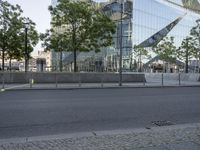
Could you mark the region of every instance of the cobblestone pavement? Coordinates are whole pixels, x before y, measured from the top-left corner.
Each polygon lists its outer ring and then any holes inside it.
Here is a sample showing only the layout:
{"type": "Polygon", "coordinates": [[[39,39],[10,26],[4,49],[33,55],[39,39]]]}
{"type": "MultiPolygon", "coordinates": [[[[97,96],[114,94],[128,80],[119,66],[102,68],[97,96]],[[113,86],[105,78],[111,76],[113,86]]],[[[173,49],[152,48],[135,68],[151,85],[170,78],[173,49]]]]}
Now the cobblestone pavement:
{"type": "Polygon", "coordinates": [[[19,142],[13,140],[0,140],[0,150],[166,150],[200,150],[200,124],[186,124],[184,125],[174,125],[166,127],[156,127],[144,129],[137,129],[114,131],[108,131],[94,132],[90,135],[88,134],[85,136],[76,136],[72,137],[68,136],[54,136],[54,138],[50,137],[51,136],[40,138],[42,137],[26,138],[19,142]]]}

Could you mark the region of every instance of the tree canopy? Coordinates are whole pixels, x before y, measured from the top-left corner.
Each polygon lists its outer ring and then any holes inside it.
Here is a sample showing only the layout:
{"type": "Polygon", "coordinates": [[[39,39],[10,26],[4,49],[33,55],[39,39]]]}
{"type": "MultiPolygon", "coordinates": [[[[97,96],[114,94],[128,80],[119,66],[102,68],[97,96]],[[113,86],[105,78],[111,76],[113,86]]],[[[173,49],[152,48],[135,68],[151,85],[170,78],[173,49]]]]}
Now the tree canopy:
{"type": "Polygon", "coordinates": [[[2,68],[4,71],[4,62],[5,58],[10,59],[15,59],[19,60],[24,57],[25,57],[24,52],[25,54],[24,40],[25,42],[25,35],[24,31],[22,31],[24,28],[24,24],[25,20],[29,22],[29,29],[27,42],[28,48],[28,53],[30,58],[30,54],[33,50],[33,47],[37,44],[38,40],[38,34],[36,30],[35,29],[35,23],[28,18],[23,17],[21,16],[23,11],[19,5],[13,5],[9,3],[6,1],[0,1],[0,47],[2,59],[2,68]]]}
{"type": "Polygon", "coordinates": [[[151,57],[147,50],[148,49],[146,49],[142,46],[138,45],[134,45],[133,49],[134,49],[133,53],[136,59],[137,57],[138,59],[139,68],[138,71],[141,72],[142,70],[142,59],[147,59],[145,58],[149,59],[151,57]]]}
{"type": "Polygon", "coordinates": [[[112,36],[115,32],[116,26],[115,28],[115,23],[111,21],[112,20],[99,10],[94,7],[94,4],[90,1],[86,2],[80,1],[62,0],[58,0],[58,4],[56,7],[50,6],[49,10],[52,16],[51,26],[52,24],[51,34],[46,34],[46,36],[51,36],[43,43],[47,47],[52,48],[59,49],[60,45],[61,40],[63,44],[60,49],[62,51],[69,51],[73,52],[74,56],[74,71],[77,72],[76,59],[77,52],[87,52],[92,51],[99,52],[102,47],[106,47],[112,44],[112,36]],[[55,28],[62,29],[62,33],[57,34],[55,28]]]}
{"type": "Polygon", "coordinates": [[[187,37],[184,39],[183,40],[180,47],[178,49],[177,54],[178,52],[178,57],[180,60],[184,60],[185,62],[186,67],[185,68],[185,72],[188,73],[188,68],[189,70],[188,65],[189,59],[193,58],[194,57],[194,53],[196,50],[196,42],[192,39],[194,38],[187,36],[189,37],[187,37]]]}
{"type": "Polygon", "coordinates": [[[174,44],[174,37],[165,37],[163,40],[154,47],[154,52],[159,55],[161,60],[171,63],[175,63],[176,61],[176,46],[174,44]]]}

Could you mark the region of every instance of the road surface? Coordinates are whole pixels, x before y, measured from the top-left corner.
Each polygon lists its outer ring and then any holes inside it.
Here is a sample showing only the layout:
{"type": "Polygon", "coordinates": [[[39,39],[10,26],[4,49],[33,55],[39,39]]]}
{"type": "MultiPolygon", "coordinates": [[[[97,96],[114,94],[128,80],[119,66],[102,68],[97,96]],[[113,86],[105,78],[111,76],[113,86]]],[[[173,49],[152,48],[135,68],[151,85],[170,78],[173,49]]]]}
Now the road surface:
{"type": "Polygon", "coordinates": [[[186,87],[176,88],[129,88],[107,89],[86,89],[64,90],[30,90],[8,91],[0,93],[0,139],[8,138],[23,137],[38,136],[69,133],[88,132],[119,129],[136,128],[144,128],[148,126],[152,126],[151,121],[167,120],[176,124],[191,123],[195,123],[200,122],[200,87],[186,87]]]}

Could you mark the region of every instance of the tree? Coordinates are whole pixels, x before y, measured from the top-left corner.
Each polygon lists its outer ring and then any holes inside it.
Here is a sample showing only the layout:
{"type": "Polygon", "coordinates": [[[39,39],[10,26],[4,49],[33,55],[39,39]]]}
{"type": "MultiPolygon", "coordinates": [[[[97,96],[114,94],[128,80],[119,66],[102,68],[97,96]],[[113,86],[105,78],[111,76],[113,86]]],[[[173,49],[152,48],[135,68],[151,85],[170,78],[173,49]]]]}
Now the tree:
{"type": "Polygon", "coordinates": [[[18,20],[22,12],[22,11],[19,5],[14,6],[9,3],[5,1],[0,1],[0,40],[0,47],[2,58],[2,69],[4,72],[4,63],[6,55],[6,51],[7,53],[11,48],[14,42],[13,40],[16,40],[12,37],[16,37],[16,28],[19,24],[18,25],[18,20]]]}
{"type": "Polygon", "coordinates": [[[185,73],[188,73],[189,68],[188,65],[189,59],[193,58],[194,54],[194,53],[196,50],[196,43],[193,39],[192,37],[187,37],[184,39],[183,40],[180,47],[178,49],[178,58],[185,61],[185,73]]]}
{"type": "Polygon", "coordinates": [[[38,35],[35,29],[35,23],[32,22],[29,18],[25,18],[21,17],[22,11],[19,5],[12,5],[9,3],[5,1],[0,1],[0,40],[0,48],[2,55],[2,70],[4,70],[4,62],[7,57],[10,61],[10,67],[8,68],[11,68],[11,59],[15,59],[19,60],[25,56],[25,43],[24,45],[25,39],[25,33],[21,30],[24,29],[24,21],[27,20],[29,21],[29,30],[27,43],[28,47],[28,57],[30,57],[30,52],[34,51],[33,50],[33,47],[37,44],[38,40],[38,35]]]}
{"type": "Polygon", "coordinates": [[[76,59],[77,55],[77,51],[81,52],[85,52],[92,51],[99,52],[101,48],[102,47],[106,47],[112,44],[112,36],[115,32],[116,26],[115,28],[115,23],[111,21],[111,19],[101,12],[93,7],[94,5],[90,2],[75,1],[67,0],[58,0],[58,5],[55,7],[49,6],[49,10],[52,16],[52,20],[51,23],[53,28],[62,28],[64,29],[63,34],[67,36],[64,38],[64,42],[68,44],[65,48],[66,51],[72,51],[74,55],[74,72],[78,71],[77,70],[76,59]]]}
{"type": "Polygon", "coordinates": [[[41,34],[40,37],[40,38],[43,42],[42,45],[45,49],[45,51],[48,51],[52,49],[55,50],[55,51],[60,53],[60,58],[59,63],[60,61],[59,66],[60,72],[62,72],[63,66],[62,60],[63,50],[64,52],[66,48],[67,49],[68,44],[65,42],[67,37],[66,38],[66,34],[64,34],[57,29],[55,28],[54,28],[50,30],[47,30],[45,34],[41,34]]]}
{"type": "Polygon", "coordinates": [[[25,72],[29,71],[28,70],[28,66],[29,62],[28,61],[31,57],[30,55],[32,51],[33,53],[34,48],[38,42],[39,40],[39,36],[35,28],[36,24],[29,18],[22,18],[22,22],[23,26],[25,29],[24,33],[23,31],[22,34],[18,37],[21,38],[21,42],[23,43],[24,40],[24,44],[22,44],[21,43],[22,53],[23,54],[25,61],[25,72]]]}
{"type": "MultiPolygon", "coordinates": [[[[155,46],[153,48],[154,52],[159,55],[160,59],[164,61],[162,62],[166,62],[170,64],[172,63],[176,63],[177,48],[176,47],[174,44],[174,37],[165,37],[162,41],[155,46]]],[[[168,66],[167,68],[165,64],[165,73],[167,69],[168,71],[168,66]]]]}
{"type": "Polygon", "coordinates": [[[197,65],[200,73],[200,62],[199,64],[200,60],[200,19],[199,19],[197,20],[196,21],[196,26],[191,29],[190,35],[192,36],[192,40],[195,42],[197,47],[196,48],[194,52],[194,56],[196,59],[198,63],[198,65],[197,65]]]}
{"type": "Polygon", "coordinates": [[[148,59],[152,56],[149,55],[147,50],[142,46],[138,45],[134,45],[133,49],[134,49],[133,53],[136,58],[138,58],[139,70],[139,72],[142,72],[142,59],[148,58],[148,59]]]}

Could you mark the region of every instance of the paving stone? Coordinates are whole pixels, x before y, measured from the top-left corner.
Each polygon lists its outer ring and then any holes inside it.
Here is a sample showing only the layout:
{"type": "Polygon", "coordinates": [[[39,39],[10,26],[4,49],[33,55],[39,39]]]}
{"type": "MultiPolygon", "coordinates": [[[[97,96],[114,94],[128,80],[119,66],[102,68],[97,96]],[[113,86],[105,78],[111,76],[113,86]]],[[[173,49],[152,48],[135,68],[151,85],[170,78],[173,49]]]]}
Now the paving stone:
{"type": "Polygon", "coordinates": [[[114,134],[102,135],[93,136],[66,138],[52,140],[37,141],[33,141],[21,143],[14,143],[0,144],[0,150],[58,150],[200,150],[200,136],[200,124],[197,125],[180,127],[181,126],[172,126],[165,128],[157,128],[150,130],[144,130],[137,132],[126,132],[114,134]]]}
{"type": "Polygon", "coordinates": [[[165,146],[171,150],[200,150],[200,145],[190,142],[186,142],[188,143],[174,144],[172,144],[165,146]]]}
{"type": "Polygon", "coordinates": [[[155,147],[150,147],[142,148],[132,149],[135,150],[170,150],[164,146],[157,146],[155,147]]]}

